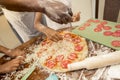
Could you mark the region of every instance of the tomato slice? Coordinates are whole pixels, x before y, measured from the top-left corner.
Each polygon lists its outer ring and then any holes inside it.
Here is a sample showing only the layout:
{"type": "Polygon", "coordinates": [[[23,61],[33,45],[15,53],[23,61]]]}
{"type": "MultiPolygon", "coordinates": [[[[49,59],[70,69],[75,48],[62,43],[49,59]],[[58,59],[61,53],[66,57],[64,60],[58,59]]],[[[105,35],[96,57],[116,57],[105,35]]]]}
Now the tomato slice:
{"type": "Polygon", "coordinates": [[[61,67],[65,69],[69,68],[68,67],[68,63],[69,64],[72,62],[68,60],[63,60],[61,63],[61,67]]]}
{"type": "Polygon", "coordinates": [[[103,28],[104,30],[108,30],[113,29],[109,26],[103,26],[103,28]]]}
{"type": "Polygon", "coordinates": [[[111,42],[111,45],[115,47],[120,47],[120,40],[115,40],[111,42]]]}
{"type": "Polygon", "coordinates": [[[112,36],[113,32],[109,31],[105,31],[103,34],[106,36],[112,36]]]}
{"type": "Polygon", "coordinates": [[[93,20],[94,23],[99,23],[101,21],[99,20],[93,20]]]}
{"type": "Polygon", "coordinates": [[[90,22],[89,23],[94,21],[92,20],[94,19],[90,19],[86,22],[90,22]]]}
{"type": "Polygon", "coordinates": [[[103,30],[100,28],[96,28],[95,27],[94,32],[101,32],[103,30]]]}
{"type": "Polygon", "coordinates": [[[82,51],[83,50],[83,46],[79,45],[76,45],[75,47],[75,51],[82,51]]]}
{"type": "Polygon", "coordinates": [[[120,30],[116,30],[115,33],[119,33],[120,35],[120,30]]]}
{"type": "Polygon", "coordinates": [[[107,25],[107,21],[102,21],[101,24],[105,25],[106,23],[107,25]]]}
{"type": "Polygon", "coordinates": [[[59,55],[57,56],[56,56],[55,60],[58,62],[63,60],[64,59],[64,55],[59,55]]]}
{"type": "Polygon", "coordinates": [[[47,60],[45,64],[47,67],[51,69],[57,65],[55,64],[57,64],[55,60],[47,60]]]}
{"type": "Polygon", "coordinates": [[[120,24],[119,24],[114,27],[119,28],[120,28],[120,24]]]}
{"type": "Polygon", "coordinates": [[[90,26],[90,23],[86,23],[85,22],[84,27],[86,27],[90,26]]]}
{"type": "Polygon", "coordinates": [[[74,60],[78,57],[77,53],[71,53],[68,57],[68,59],[73,60],[74,60]]]}
{"type": "Polygon", "coordinates": [[[85,27],[80,27],[79,30],[85,30],[85,27]]]}
{"type": "Polygon", "coordinates": [[[103,28],[104,25],[103,24],[99,24],[98,23],[97,28],[103,28]]]}
{"type": "Polygon", "coordinates": [[[120,33],[116,32],[115,32],[111,35],[114,37],[120,37],[120,33]]]}

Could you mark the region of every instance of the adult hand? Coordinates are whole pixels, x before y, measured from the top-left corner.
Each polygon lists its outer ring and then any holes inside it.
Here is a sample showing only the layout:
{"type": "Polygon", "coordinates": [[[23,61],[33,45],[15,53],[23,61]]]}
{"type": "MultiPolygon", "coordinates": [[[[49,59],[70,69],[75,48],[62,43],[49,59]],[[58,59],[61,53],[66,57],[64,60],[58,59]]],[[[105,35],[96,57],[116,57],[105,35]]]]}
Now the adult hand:
{"type": "Polygon", "coordinates": [[[17,11],[23,11],[38,12],[42,12],[46,14],[50,19],[56,22],[61,24],[65,23],[65,24],[72,21],[72,16],[71,18],[72,12],[70,8],[69,8],[64,4],[58,1],[52,0],[0,0],[0,5],[2,5],[6,8],[10,10],[17,11]]]}
{"type": "Polygon", "coordinates": [[[0,66],[0,73],[7,73],[15,70],[19,67],[20,63],[21,65],[24,59],[23,57],[18,57],[8,62],[1,65],[0,66]]]}
{"type": "Polygon", "coordinates": [[[72,16],[72,22],[75,22],[80,20],[80,12],[77,13],[72,16]]]}
{"type": "Polygon", "coordinates": [[[53,41],[58,42],[56,41],[62,40],[62,36],[58,33],[60,32],[57,32],[57,31],[47,27],[44,33],[46,34],[47,38],[48,38],[53,41]]]}
{"type": "Polygon", "coordinates": [[[66,6],[66,5],[61,2],[53,0],[49,1],[48,0],[44,1],[39,0],[41,1],[38,3],[42,4],[40,5],[44,7],[44,13],[52,20],[58,23],[63,24],[65,23],[66,24],[72,21],[72,13],[71,9],[66,6]]]}

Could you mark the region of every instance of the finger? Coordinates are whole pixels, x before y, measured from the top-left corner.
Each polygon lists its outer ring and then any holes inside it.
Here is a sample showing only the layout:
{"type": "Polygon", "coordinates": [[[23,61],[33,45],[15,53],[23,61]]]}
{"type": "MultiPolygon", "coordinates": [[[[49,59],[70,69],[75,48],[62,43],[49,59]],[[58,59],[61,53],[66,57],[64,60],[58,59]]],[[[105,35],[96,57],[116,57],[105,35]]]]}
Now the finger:
{"type": "Polygon", "coordinates": [[[65,19],[65,15],[61,20],[63,21],[61,22],[66,24],[68,22],[66,18],[65,19]]]}
{"type": "Polygon", "coordinates": [[[21,64],[17,63],[12,65],[15,67],[17,67],[21,64]]]}
{"type": "Polygon", "coordinates": [[[73,16],[73,13],[71,8],[68,8],[68,14],[71,16],[73,16]]]}
{"type": "Polygon", "coordinates": [[[17,67],[12,67],[11,71],[12,70],[13,71],[17,70],[17,67]]]}
{"type": "Polygon", "coordinates": [[[56,37],[59,39],[57,40],[62,40],[62,36],[58,34],[56,34],[56,37]]]}
{"type": "Polygon", "coordinates": [[[54,38],[51,38],[52,41],[56,42],[58,41],[54,38]]]}
{"type": "Polygon", "coordinates": [[[62,23],[68,24],[67,23],[72,21],[72,17],[68,14],[64,13],[65,14],[61,15],[62,23]],[[63,22],[63,20],[64,20],[64,21],[63,22]]]}
{"type": "Polygon", "coordinates": [[[49,17],[50,19],[58,23],[63,24],[60,17],[59,18],[53,17],[49,17]]]}

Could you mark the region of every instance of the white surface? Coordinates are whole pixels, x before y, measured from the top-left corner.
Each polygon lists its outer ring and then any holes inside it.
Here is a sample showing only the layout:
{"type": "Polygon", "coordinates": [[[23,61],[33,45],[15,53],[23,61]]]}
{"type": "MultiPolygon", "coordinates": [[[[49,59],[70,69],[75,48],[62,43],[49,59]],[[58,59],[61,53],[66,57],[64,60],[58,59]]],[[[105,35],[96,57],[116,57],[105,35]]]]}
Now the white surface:
{"type": "Polygon", "coordinates": [[[111,66],[109,70],[108,71],[108,76],[111,78],[115,78],[120,79],[120,63],[119,65],[111,66]]]}

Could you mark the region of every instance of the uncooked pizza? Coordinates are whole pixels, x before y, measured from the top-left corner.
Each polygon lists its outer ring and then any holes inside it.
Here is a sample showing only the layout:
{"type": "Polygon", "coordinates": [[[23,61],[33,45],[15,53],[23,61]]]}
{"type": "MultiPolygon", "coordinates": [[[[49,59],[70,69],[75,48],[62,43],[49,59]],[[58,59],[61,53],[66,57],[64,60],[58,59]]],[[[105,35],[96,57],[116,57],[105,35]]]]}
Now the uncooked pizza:
{"type": "Polygon", "coordinates": [[[50,40],[47,39],[41,42],[41,43],[36,51],[38,58],[39,56],[41,66],[42,66],[52,71],[59,72],[64,72],[68,71],[67,66],[68,64],[79,61],[83,60],[87,55],[88,53],[88,49],[87,44],[85,38],[83,38],[79,36],[69,32],[61,32],[60,34],[63,38],[64,39],[57,42],[54,42],[50,40]]]}

